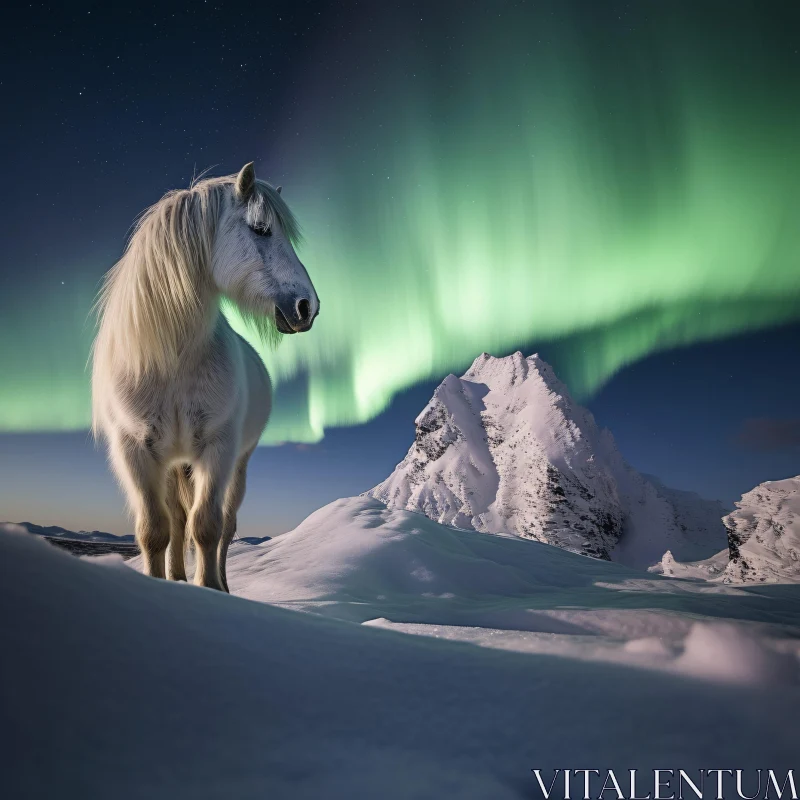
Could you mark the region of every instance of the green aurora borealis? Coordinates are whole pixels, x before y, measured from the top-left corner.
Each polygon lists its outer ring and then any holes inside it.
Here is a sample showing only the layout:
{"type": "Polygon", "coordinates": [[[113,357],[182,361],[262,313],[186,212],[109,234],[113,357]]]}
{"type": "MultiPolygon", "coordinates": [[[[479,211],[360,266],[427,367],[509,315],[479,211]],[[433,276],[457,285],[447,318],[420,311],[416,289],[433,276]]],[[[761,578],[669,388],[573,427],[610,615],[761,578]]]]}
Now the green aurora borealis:
{"type": "MultiPolygon", "coordinates": [[[[420,381],[463,369],[481,351],[497,353],[550,342],[557,370],[577,396],[588,396],[622,367],[661,349],[722,337],[800,318],[800,143],[800,105],[797,93],[800,55],[771,46],[764,34],[764,15],[755,4],[718,5],[719,14],[693,14],[691,5],[643,3],[640,17],[613,30],[599,24],[583,2],[520,10],[508,6],[489,23],[433,16],[420,33],[408,20],[385,19],[385,29],[353,34],[358,61],[331,69],[312,61],[298,85],[300,111],[291,124],[305,132],[299,145],[289,124],[277,148],[284,166],[285,195],[303,224],[306,242],[300,252],[321,297],[322,313],[310,334],[285,338],[277,351],[263,353],[279,391],[266,441],[316,441],[327,427],[361,423],[382,412],[394,394],[420,381]],[[390,41],[392,57],[380,57],[390,41]]],[[[45,297],[23,292],[1,298],[0,431],[70,430],[89,426],[89,378],[85,366],[93,331],[87,319],[97,282],[105,266],[45,297]]]]}

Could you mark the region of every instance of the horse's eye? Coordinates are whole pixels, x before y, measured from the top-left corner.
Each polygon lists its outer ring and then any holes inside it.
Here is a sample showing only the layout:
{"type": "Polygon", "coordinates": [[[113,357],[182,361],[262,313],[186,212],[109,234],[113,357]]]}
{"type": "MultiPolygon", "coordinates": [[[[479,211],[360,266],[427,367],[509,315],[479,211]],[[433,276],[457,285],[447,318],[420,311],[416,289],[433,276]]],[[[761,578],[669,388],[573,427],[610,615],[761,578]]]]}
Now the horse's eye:
{"type": "Polygon", "coordinates": [[[263,226],[254,226],[252,229],[255,233],[261,236],[268,236],[266,237],[272,236],[272,231],[271,227],[263,226]]]}

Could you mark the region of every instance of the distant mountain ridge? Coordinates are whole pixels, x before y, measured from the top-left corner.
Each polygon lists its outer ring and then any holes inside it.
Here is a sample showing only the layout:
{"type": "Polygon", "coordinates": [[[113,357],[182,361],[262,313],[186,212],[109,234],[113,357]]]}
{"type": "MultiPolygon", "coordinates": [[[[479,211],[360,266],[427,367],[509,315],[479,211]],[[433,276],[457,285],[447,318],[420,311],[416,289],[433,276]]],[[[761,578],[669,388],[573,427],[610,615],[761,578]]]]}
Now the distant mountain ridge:
{"type": "MultiPolygon", "coordinates": [[[[117,535],[100,531],[74,531],[58,526],[43,526],[28,522],[13,523],[9,522],[0,522],[0,531],[34,534],[51,539],[66,541],[126,546],[136,546],[135,535],[117,535]]],[[[261,544],[270,540],[270,536],[258,537],[244,537],[236,536],[237,539],[252,545],[261,544]]]]}
{"type": "Polygon", "coordinates": [[[43,526],[28,522],[13,523],[9,522],[0,522],[0,529],[12,532],[25,532],[50,538],[69,539],[77,541],[120,543],[134,543],[136,538],[132,535],[117,536],[110,533],[99,531],[73,531],[57,526],[43,526]]]}
{"type": "Polygon", "coordinates": [[[439,522],[483,532],[530,538],[582,554],[643,568],[658,564],[667,549],[679,560],[692,561],[710,557],[726,546],[726,530],[720,518],[727,512],[719,502],[705,500],[696,494],[670,489],[651,477],[641,475],[624,461],[610,432],[599,428],[590,412],[575,402],[549,365],[536,355],[526,358],[519,352],[501,359],[482,353],[462,377],[447,375],[417,419],[415,440],[404,459],[387,479],[366,493],[389,507],[420,512],[439,522]]]}

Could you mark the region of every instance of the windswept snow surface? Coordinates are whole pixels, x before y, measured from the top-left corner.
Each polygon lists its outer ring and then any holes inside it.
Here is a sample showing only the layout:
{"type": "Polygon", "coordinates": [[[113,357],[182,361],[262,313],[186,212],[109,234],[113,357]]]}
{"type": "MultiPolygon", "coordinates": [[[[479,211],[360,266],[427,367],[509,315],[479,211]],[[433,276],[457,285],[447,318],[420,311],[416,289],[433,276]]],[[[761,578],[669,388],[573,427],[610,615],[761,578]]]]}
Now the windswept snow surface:
{"type": "Polygon", "coordinates": [[[798,677],[800,643],[790,638],[800,634],[800,588],[776,589],[773,595],[693,580],[670,580],[534,542],[445,527],[420,514],[388,508],[368,497],[339,500],[309,516],[298,528],[256,548],[234,542],[227,571],[232,591],[239,596],[379,627],[528,653],[546,653],[681,673],[697,671],[696,662],[685,657],[692,642],[713,641],[717,653],[705,667],[708,677],[757,683],[775,671],[798,677]],[[744,655],[753,642],[772,666],[760,673],[744,655]]]}
{"type": "Polygon", "coordinates": [[[383,798],[477,798],[493,800],[539,796],[530,769],[581,768],[795,768],[800,694],[796,639],[800,617],[799,587],[730,588],[650,576],[540,544],[449,528],[364,497],[338,501],[313,515],[294,531],[261,544],[235,542],[228,572],[237,597],[144,577],[115,558],[76,559],[29,535],[0,533],[0,594],[3,616],[2,702],[5,737],[2,786],[7,797],[219,798],[383,798]]]}
{"type": "Polygon", "coordinates": [[[718,502],[704,500],[696,494],[669,489],[653,478],[641,475],[624,461],[609,431],[599,429],[591,413],[576,403],[548,365],[536,355],[526,358],[519,352],[501,359],[482,353],[462,377],[447,376],[416,420],[416,438],[403,461],[387,479],[367,493],[390,507],[421,512],[435,521],[483,532],[515,535],[635,567],[647,567],[658,563],[667,549],[684,561],[709,557],[727,544],[721,518],[725,511],[718,502]]]}

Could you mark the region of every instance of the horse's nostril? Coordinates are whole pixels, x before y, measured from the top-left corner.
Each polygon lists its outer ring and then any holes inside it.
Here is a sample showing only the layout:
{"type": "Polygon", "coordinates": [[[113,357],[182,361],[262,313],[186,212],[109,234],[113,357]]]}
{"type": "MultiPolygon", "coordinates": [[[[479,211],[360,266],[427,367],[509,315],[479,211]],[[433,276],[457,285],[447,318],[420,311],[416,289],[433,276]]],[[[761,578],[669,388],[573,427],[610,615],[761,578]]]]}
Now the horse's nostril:
{"type": "Polygon", "coordinates": [[[300,322],[307,322],[310,317],[310,311],[311,309],[309,301],[306,299],[302,299],[297,302],[296,309],[298,318],[300,322]]]}

